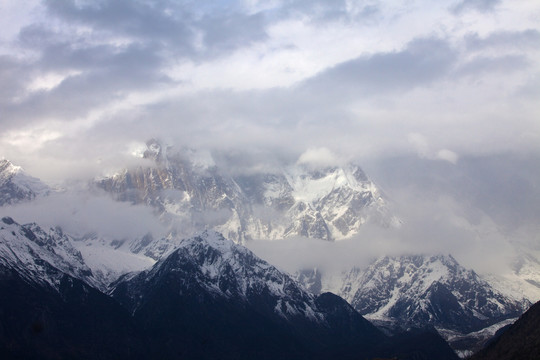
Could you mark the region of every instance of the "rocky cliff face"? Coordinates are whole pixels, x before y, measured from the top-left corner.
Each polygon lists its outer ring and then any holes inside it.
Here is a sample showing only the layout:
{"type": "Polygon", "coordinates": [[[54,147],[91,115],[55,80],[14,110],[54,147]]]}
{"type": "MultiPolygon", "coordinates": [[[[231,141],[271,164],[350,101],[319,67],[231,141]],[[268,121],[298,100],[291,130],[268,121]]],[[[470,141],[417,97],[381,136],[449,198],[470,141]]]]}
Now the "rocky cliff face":
{"type": "Polygon", "coordinates": [[[516,317],[526,309],[529,304],[508,299],[496,291],[475,273],[460,266],[452,256],[403,256],[399,257],[384,257],[373,264],[360,275],[353,286],[346,283],[342,291],[357,310],[373,319],[395,319],[404,326],[415,326],[429,324],[441,328],[459,331],[465,333],[478,330],[508,318],[516,317]]]}
{"type": "Polygon", "coordinates": [[[30,176],[25,173],[21,167],[13,165],[9,160],[2,159],[0,162],[0,206],[14,204],[23,201],[33,200],[37,196],[47,194],[49,190],[48,186],[43,183],[38,179],[30,176]]]}
{"type": "Polygon", "coordinates": [[[305,270],[297,274],[297,279],[312,291],[333,291],[343,297],[358,311],[367,318],[391,332],[401,329],[435,327],[451,344],[457,350],[464,354],[470,354],[485,342],[493,331],[517,317],[531,305],[526,299],[505,295],[494,288],[473,271],[464,268],[451,256],[436,255],[438,256],[413,255],[409,256],[389,257],[380,258],[364,269],[354,268],[331,279],[335,282],[331,284],[329,277],[317,271],[305,270]]]}
{"type": "Polygon", "coordinates": [[[90,268],[86,265],[80,252],[75,249],[72,244],[73,240],[59,228],[53,228],[46,230],[35,224],[20,225],[9,217],[5,217],[0,220],[0,265],[17,271],[20,276],[30,282],[42,284],[58,289],[62,278],[67,275],[83,281],[96,287],[104,287],[103,283],[95,277],[90,268]]]}
{"type": "Polygon", "coordinates": [[[150,166],[124,170],[117,175],[99,180],[98,186],[111,193],[119,200],[143,203],[153,206],[163,219],[182,225],[177,227],[189,233],[207,228],[215,229],[239,243],[252,239],[279,239],[294,236],[317,238],[331,241],[350,237],[357,233],[360,227],[368,221],[378,222],[384,226],[399,225],[399,220],[391,215],[379,191],[358,166],[352,164],[342,167],[328,167],[317,169],[301,164],[286,166],[272,173],[261,173],[231,176],[215,165],[210,156],[202,157],[194,151],[185,149],[175,150],[171,148],[165,149],[156,141],[150,141],[144,156],[151,161],[150,166]]]}

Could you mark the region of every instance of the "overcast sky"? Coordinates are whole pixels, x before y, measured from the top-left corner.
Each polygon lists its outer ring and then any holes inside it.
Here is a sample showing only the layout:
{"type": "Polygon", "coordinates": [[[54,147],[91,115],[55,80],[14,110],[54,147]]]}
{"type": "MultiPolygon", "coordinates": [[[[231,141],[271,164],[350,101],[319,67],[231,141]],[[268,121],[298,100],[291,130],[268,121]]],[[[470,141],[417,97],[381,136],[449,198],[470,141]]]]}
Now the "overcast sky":
{"type": "Polygon", "coordinates": [[[0,0],[0,85],[0,154],[45,180],[56,180],[71,175],[92,174],[100,168],[120,166],[131,151],[152,136],[170,143],[220,149],[255,149],[261,152],[287,151],[297,155],[310,148],[325,147],[342,156],[371,159],[414,153],[422,158],[457,163],[462,157],[505,153],[536,154],[540,152],[540,2],[528,0],[493,0],[315,1],[296,0],[190,1],[82,0],[20,1],[0,0]]]}

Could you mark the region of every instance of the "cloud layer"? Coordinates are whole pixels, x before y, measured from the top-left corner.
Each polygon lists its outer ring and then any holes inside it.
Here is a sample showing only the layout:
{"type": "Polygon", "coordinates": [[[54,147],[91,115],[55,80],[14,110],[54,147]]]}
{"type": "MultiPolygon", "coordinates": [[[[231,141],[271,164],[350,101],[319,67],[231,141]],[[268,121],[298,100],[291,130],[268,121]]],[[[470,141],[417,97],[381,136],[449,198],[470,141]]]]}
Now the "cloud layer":
{"type": "Polygon", "coordinates": [[[415,1],[403,3],[328,1],[240,1],[223,2],[123,1],[84,1],[4,2],[1,8],[7,29],[0,39],[0,100],[1,118],[0,152],[42,178],[61,178],[78,162],[113,166],[134,140],[141,142],[152,136],[191,146],[200,145],[211,148],[287,148],[297,156],[309,147],[327,147],[333,152],[369,157],[400,153],[413,153],[418,150],[410,141],[410,134],[420,134],[430,145],[432,156],[455,162],[459,155],[506,152],[539,152],[540,134],[537,111],[540,46],[540,28],[535,20],[540,8],[531,1],[415,1]]]}

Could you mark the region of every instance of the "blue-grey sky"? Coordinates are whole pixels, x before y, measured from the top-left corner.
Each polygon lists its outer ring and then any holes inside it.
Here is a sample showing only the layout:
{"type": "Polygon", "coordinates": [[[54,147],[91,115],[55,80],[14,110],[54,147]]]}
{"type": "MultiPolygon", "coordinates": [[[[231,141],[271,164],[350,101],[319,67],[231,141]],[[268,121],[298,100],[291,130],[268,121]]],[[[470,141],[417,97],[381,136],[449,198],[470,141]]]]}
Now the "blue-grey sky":
{"type": "Polygon", "coordinates": [[[286,151],[299,155],[304,149],[325,147],[339,155],[368,159],[408,154],[455,163],[464,156],[508,153],[539,153],[540,143],[540,3],[528,0],[359,1],[251,0],[227,1],[71,0],[29,1],[0,0],[0,21],[4,27],[0,37],[0,153],[41,178],[55,180],[73,174],[91,174],[102,168],[119,166],[132,151],[150,137],[158,137],[172,143],[222,149],[259,148],[263,152],[286,151]]]}

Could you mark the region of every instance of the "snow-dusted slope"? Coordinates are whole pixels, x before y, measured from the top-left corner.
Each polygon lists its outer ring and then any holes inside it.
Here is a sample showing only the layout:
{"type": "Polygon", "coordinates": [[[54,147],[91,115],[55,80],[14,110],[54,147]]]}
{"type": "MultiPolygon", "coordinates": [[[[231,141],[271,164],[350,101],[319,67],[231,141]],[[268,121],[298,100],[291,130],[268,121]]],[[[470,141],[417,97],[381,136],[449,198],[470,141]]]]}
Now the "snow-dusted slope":
{"type": "Polygon", "coordinates": [[[94,275],[90,269],[85,263],[80,253],[72,246],[71,239],[58,228],[45,230],[35,224],[20,225],[9,217],[5,217],[0,220],[0,264],[6,268],[14,270],[29,281],[48,285],[57,289],[64,274],[77,278],[92,286],[99,288],[105,286],[94,275]]]}
{"type": "Polygon", "coordinates": [[[120,276],[129,272],[140,271],[150,267],[156,262],[153,258],[142,253],[138,253],[129,248],[135,248],[137,243],[144,240],[146,238],[120,241],[115,239],[110,239],[94,234],[88,234],[83,237],[73,238],[72,244],[80,253],[85,263],[92,271],[94,275],[103,285],[107,285],[116,280],[120,276]]]}
{"type": "Polygon", "coordinates": [[[46,194],[50,191],[49,187],[36,178],[27,175],[21,167],[13,165],[9,160],[1,159],[0,162],[0,206],[5,205],[13,204],[21,201],[34,199],[37,196],[46,194]]]}
{"type": "MultiPolygon", "coordinates": [[[[136,302],[141,298],[139,292],[144,291],[147,286],[160,281],[162,275],[173,272],[177,273],[178,281],[182,283],[186,290],[192,287],[202,287],[204,291],[218,297],[233,299],[244,302],[250,302],[254,298],[263,296],[273,299],[272,311],[285,319],[301,316],[319,322],[324,320],[324,316],[317,308],[315,304],[315,297],[305,291],[291,278],[266,262],[257,257],[246,248],[226,239],[220,234],[213,231],[205,231],[199,236],[182,240],[176,250],[164,259],[160,261],[150,270],[144,271],[127,281],[121,279],[113,293],[118,292],[119,285],[128,293],[128,297],[136,302]]],[[[137,309],[141,304],[132,304],[133,309],[137,309]]]]}
{"type": "Polygon", "coordinates": [[[149,330],[156,339],[168,345],[163,350],[164,354],[181,352],[188,358],[221,358],[228,358],[232,353],[234,358],[301,359],[305,358],[314,359],[337,358],[349,359],[386,357],[455,359],[455,355],[437,334],[430,346],[435,353],[425,358],[425,344],[411,338],[408,342],[416,341],[414,355],[403,343],[403,339],[395,338],[391,341],[342,299],[334,294],[326,293],[316,296],[308,292],[289,276],[256,256],[243,246],[226,239],[220,234],[213,231],[204,231],[201,235],[182,240],[176,250],[156,263],[151,269],[135,274],[127,274],[113,284],[111,295],[131,311],[135,320],[149,330]]]}
{"type": "Polygon", "coordinates": [[[473,271],[465,269],[451,256],[431,256],[417,255],[414,256],[384,257],[377,260],[365,269],[354,268],[340,274],[322,274],[317,271],[305,271],[297,273],[296,278],[312,291],[332,291],[344,298],[365,317],[391,332],[412,327],[435,327],[446,340],[450,342],[454,349],[464,354],[470,354],[472,350],[476,350],[489,338],[490,330],[504,325],[506,321],[517,317],[530,306],[530,302],[519,292],[500,292],[473,271]]]}
{"type": "Polygon", "coordinates": [[[369,318],[380,320],[394,320],[405,326],[431,325],[442,328],[463,332],[476,331],[505,319],[515,317],[522,313],[531,304],[523,299],[517,300],[507,297],[495,290],[475,273],[460,266],[452,256],[415,256],[385,257],[378,260],[365,270],[360,272],[353,270],[349,275],[340,292],[356,309],[369,318]]]}

